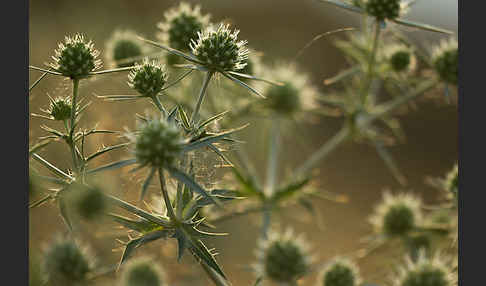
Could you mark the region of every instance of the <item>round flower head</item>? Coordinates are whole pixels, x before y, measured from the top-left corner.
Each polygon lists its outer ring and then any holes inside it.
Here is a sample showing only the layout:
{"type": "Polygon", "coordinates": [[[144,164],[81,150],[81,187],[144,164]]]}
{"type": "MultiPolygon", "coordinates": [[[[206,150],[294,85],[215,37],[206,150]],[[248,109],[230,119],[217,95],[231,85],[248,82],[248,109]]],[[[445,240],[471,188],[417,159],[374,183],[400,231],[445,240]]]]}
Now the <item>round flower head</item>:
{"type": "Polygon", "coordinates": [[[48,248],[45,253],[43,269],[48,277],[49,281],[53,283],[52,285],[72,285],[84,281],[89,271],[93,270],[93,264],[92,259],[87,249],[79,246],[78,244],[71,240],[57,238],[48,248]]]}
{"type": "Polygon", "coordinates": [[[322,286],[356,286],[360,284],[360,279],[358,269],[356,265],[349,260],[341,258],[336,258],[334,261],[325,267],[321,275],[322,286]]]}
{"type": "Polygon", "coordinates": [[[394,286],[452,286],[453,273],[446,265],[441,257],[437,255],[432,258],[427,258],[422,251],[414,262],[410,257],[406,257],[406,266],[401,268],[397,278],[394,280],[394,286]]]}
{"type": "Polygon", "coordinates": [[[204,29],[209,23],[210,15],[202,15],[200,11],[200,6],[196,5],[193,9],[188,3],[182,2],[178,6],[170,9],[164,13],[164,21],[158,23],[157,26],[161,31],[156,35],[159,40],[175,49],[183,51],[189,51],[190,47],[189,46],[191,39],[196,39],[198,36],[198,32],[204,29]]]}
{"type": "Polygon", "coordinates": [[[380,21],[387,19],[392,20],[398,18],[403,12],[404,7],[401,2],[401,0],[366,0],[365,5],[365,9],[368,14],[375,17],[380,21]]]}
{"type": "Polygon", "coordinates": [[[433,66],[440,77],[443,80],[447,83],[457,85],[458,69],[458,45],[457,41],[453,38],[449,38],[448,40],[444,40],[433,50],[432,57],[433,66]]]}
{"type": "Polygon", "coordinates": [[[50,105],[48,109],[49,110],[43,111],[49,114],[52,119],[60,121],[68,120],[70,118],[72,109],[70,97],[59,97],[54,99],[50,98],[50,105]]]}
{"type": "Polygon", "coordinates": [[[458,176],[458,165],[456,164],[453,168],[447,175],[445,184],[446,184],[447,191],[451,192],[454,196],[457,196],[458,190],[459,177],[458,176]]]}
{"type": "Polygon", "coordinates": [[[149,165],[159,167],[172,165],[175,159],[181,151],[183,141],[180,131],[175,124],[169,123],[163,119],[152,119],[142,124],[136,134],[132,139],[135,141],[135,155],[139,163],[143,165],[149,165]]]}
{"type": "Polygon", "coordinates": [[[59,43],[58,47],[55,51],[55,56],[52,57],[55,62],[50,64],[50,66],[57,71],[72,79],[81,78],[86,76],[91,72],[95,71],[101,67],[101,60],[97,59],[99,55],[99,51],[95,50],[92,41],[86,42],[83,35],[77,34],[73,37],[66,36],[64,42],[59,43]]]}
{"type": "Polygon", "coordinates": [[[301,111],[305,111],[313,109],[316,105],[317,89],[311,84],[308,76],[304,73],[298,71],[295,65],[280,63],[270,69],[274,80],[284,84],[282,85],[267,85],[262,94],[266,97],[262,102],[266,108],[280,115],[291,115],[301,111]]]}
{"type": "Polygon", "coordinates": [[[374,226],[376,231],[384,234],[388,236],[400,236],[405,235],[417,226],[421,219],[421,213],[420,209],[421,201],[410,194],[404,193],[393,195],[386,191],[383,196],[383,200],[375,209],[375,213],[370,217],[370,221],[374,226]]]}
{"type": "Polygon", "coordinates": [[[210,26],[203,31],[198,33],[198,41],[192,40],[190,45],[192,52],[198,60],[202,62],[210,69],[228,71],[239,71],[245,67],[249,52],[245,47],[248,41],[238,41],[237,38],[239,30],[230,31],[229,25],[221,24],[217,28],[210,26]]]}
{"type": "Polygon", "coordinates": [[[137,65],[132,69],[128,75],[128,85],[139,93],[144,96],[151,97],[157,95],[163,88],[167,81],[168,75],[165,65],[161,65],[154,61],[149,61],[148,59],[144,59],[143,63],[137,65]]]}
{"type": "Polygon", "coordinates": [[[257,266],[260,276],[263,275],[276,282],[290,282],[295,281],[305,274],[310,270],[311,260],[307,244],[302,237],[296,236],[291,230],[287,230],[283,235],[273,232],[270,233],[268,239],[260,242],[261,251],[258,255],[263,264],[257,266]]]}
{"type": "Polygon", "coordinates": [[[415,56],[413,50],[405,45],[401,44],[392,44],[386,46],[384,51],[385,59],[389,64],[392,70],[398,73],[406,72],[411,72],[415,70],[417,63],[416,57],[415,56]]]}
{"type": "Polygon", "coordinates": [[[159,286],[164,285],[165,276],[161,268],[150,259],[144,258],[139,258],[127,262],[123,269],[123,272],[121,278],[122,282],[121,283],[122,286],[159,286]]]}
{"type": "Polygon", "coordinates": [[[110,66],[114,68],[119,67],[126,67],[134,65],[137,61],[132,58],[137,58],[145,54],[149,51],[148,47],[141,42],[137,37],[137,35],[134,31],[130,30],[115,30],[111,37],[107,41],[105,45],[105,57],[110,66]]]}
{"type": "Polygon", "coordinates": [[[107,206],[104,197],[103,192],[97,187],[91,187],[81,186],[77,185],[72,193],[73,197],[73,202],[78,214],[82,217],[86,219],[91,220],[100,216],[105,210],[107,206]]]}

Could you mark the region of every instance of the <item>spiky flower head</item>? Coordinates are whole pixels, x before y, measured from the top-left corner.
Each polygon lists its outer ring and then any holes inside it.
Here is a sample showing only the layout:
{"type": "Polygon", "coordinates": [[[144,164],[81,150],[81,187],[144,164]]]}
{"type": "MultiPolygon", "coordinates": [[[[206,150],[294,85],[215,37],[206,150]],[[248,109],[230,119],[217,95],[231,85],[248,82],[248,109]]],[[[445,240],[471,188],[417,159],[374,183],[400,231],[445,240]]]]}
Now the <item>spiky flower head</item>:
{"type": "Polygon", "coordinates": [[[458,44],[457,40],[452,37],[447,40],[442,40],[439,45],[435,47],[432,53],[432,59],[433,65],[440,78],[447,83],[457,85],[458,71],[458,44]]]}
{"type": "Polygon", "coordinates": [[[262,102],[266,108],[278,114],[286,116],[294,114],[300,111],[307,111],[316,107],[316,99],[318,92],[316,88],[311,83],[308,75],[298,70],[296,66],[292,64],[283,63],[279,63],[270,68],[272,78],[276,81],[282,83],[282,85],[267,85],[262,94],[266,97],[262,102]]]}
{"type": "Polygon", "coordinates": [[[297,280],[309,271],[312,259],[308,251],[308,245],[302,236],[297,236],[289,229],[282,234],[275,232],[270,232],[267,240],[260,241],[260,253],[258,251],[259,261],[263,261],[263,265],[257,265],[257,270],[260,276],[263,275],[276,282],[292,282],[297,280]]]}
{"type": "Polygon", "coordinates": [[[55,55],[52,57],[54,62],[48,65],[55,70],[72,79],[82,78],[101,67],[101,60],[97,59],[99,55],[99,51],[95,50],[94,45],[92,41],[85,41],[83,34],[77,34],[72,37],[66,36],[64,42],[59,43],[58,47],[55,51],[55,55]]]}
{"type": "Polygon", "coordinates": [[[359,274],[358,267],[352,262],[348,259],[338,257],[334,259],[331,263],[326,266],[322,272],[321,276],[322,286],[352,286],[359,285],[361,280],[359,274]]]}
{"type": "Polygon", "coordinates": [[[119,67],[128,67],[133,65],[137,62],[136,58],[139,58],[148,52],[149,48],[141,41],[137,38],[137,34],[133,31],[128,29],[124,30],[118,29],[113,32],[110,38],[106,41],[105,48],[105,58],[109,65],[114,68],[119,67]]]}
{"type": "Polygon", "coordinates": [[[135,156],[141,165],[150,165],[156,167],[171,166],[176,158],[182,150],[182,145],[184,141],[181,134],[181,131],[175,124],[167,122],[164,118],[160,119],[150,119],[140,125],[137,132],[128,136],[135,144],[135,156]]]}
{"type": "Polygon", "coordinates": [[[75,185],[71,193],[71,197],[74,207],[79,215],[83,218],[88,220],[92,220],[98,217],[103,214],[107,207],[107,204],[104,197],[102,190],[97,186],[75,185]]]}
{"type": "Polygon", "coordinates": [[[403,13],[402,8],[404,7],[401,2],[401,0],[366,0],[365,5],[365,9],[368,14],[377,18],[377,20],[382,21],[386,19],[392,20],[397,18],[403,13]]]}
{"type": "Polygon", "coordinates": [[[409,47],[403,44],[391,44],[386,46],[385,47],[383,53],[384,53],[385,59],[388,63],[392,70],[398,73],[403,73],[401,72],[408,73],[413,71],[416,69],[417,61],[413,50],[409,47]]]}
{"type": "Polygon", "coordinates": [[[459,181],[458,172],[458,164],[456,163],[451,171],[447,174],[445,183],[447,191],[448,191],[454,195],[456,197],[457,197],[458,191],[458,185],[459,181]]]}
{"type": "Polygon", "coordinates": [[[421,200],[409,193],[401,193],[394,195],[388,192],[383,192],[383,200],[380,204],[376,206],[374,214],[370,217],[370,221],[373,225],[376,231],[390,237],[407,235],[411,231],[421,222],[422,216],[420,208],[421,204],[421,200]]]}
{"type": "Polygon", "coordinates": [[[123,269],[123,272],[121,278],[121,286],[159,286],[164,285],[165,275],[161,268],[149,258],[138,258],[127,262],[123,269]]]}
{"type": "Polygon", "coordinates": [[[157,95],[163,88],[166,83],[168,78],[168,74],[165,65],[157,63],[156,61],[149,61],[148,59],[144,59],[143,63],[137,65],[132,69],[128,75],[128,85],[139,93],[144,96],[151,97],[157,95]]]}
{"type": "Polygon", "coordinates": [[[93,260],[87,248],[72,240],[59,237],[45,250],[43,269],[49,280],[54,285],[74,285],[86,280],[87,275],[93,268],[93,260]]]}
{"type": "Polygon", "coordinates": [[[49,108],[45,112],[49,114],[51,118],[55,120],[62,121],[69,119],[71,115],[72,110],[71,99],[68,97],[58,97],[54,99],[50,98],[50,103],[49,108]]]}
{"type": "Polygon", "coordinates": [[[198,60],[202,62],[210,69],[228,71],[237,71],[242,69],[245,67],[248,57],[249,51],[245,46],[248,41],[238,41],[237,37],[239,33],[239,30],[230,31],[228,24],[221,23],[216,29],[215,26],[210,26],[201,32],[198,32],[198,39],[196,40],[192,39],[190,45],[192,52],[198,60]]]}
{"type": "Polygon", "coordinates": [[[406,265],[400,269],[398,275],[394,281],[394,286],[452,286],[453,273],[444,261],[444,258],[439,255],[435,255],[432,259],[425,256],[424,252],[421,252],[415,261],[409,257],[406,258],[406,265]]]}
{"type": "Polygon", "coordinates": [[[189,3],[181,2],[178,6],[170,9],[164,13],[164,21],[158,23],[157,26],[160,31],[156,36],[159,40],[175,49],[183,51],[190,51],[190,43],[191,39],[196,39],[198,36],[198,32],[202,30],[208,26],[210,18],[210,14],[202,15],[200,6],[196,4],[193,8],[189,3]]]}

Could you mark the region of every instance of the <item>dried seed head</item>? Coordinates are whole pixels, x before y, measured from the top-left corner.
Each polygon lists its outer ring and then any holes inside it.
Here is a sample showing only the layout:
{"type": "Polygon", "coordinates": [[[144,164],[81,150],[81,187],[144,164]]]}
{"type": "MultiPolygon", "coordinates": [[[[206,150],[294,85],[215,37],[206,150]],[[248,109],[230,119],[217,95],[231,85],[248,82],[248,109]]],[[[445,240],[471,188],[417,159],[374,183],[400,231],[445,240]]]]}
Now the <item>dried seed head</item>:
{"type": "Polygon", "coordinates": [[[393,20],[400,16],[401,12],[401,0],[366,0],[365,7],[366,12],[370,15],[376,17],[380,21],[387,19],[393,20]]]}
{"type": "Polygon", "coordinates": [[[317,89],[311,84],[308,75],[297,70],[296,66],[293,65],[280,63],[269,69],[272,78],[276,81],[283,83],[283,85],[266,85],[263,95],[266,97],[263,103],[269,110],[281,115],[291,115],[301,111],[307,111],[313,109],[316,105],[317,89]]]}
{"type": "Polygon", "coordinates": [[[155,263],[151,259],[145,258],[140,258],[129,261],[124,267],[121,279],[122,281],[121,285],[126,286],[159,286],[164,285],[165,276],[161,268],[155,263]]]}
{"type": "Polygon", "coordinates": [[[137,65],[132,69],[128,75],[128,85],[139,93],[144,96],[150,97],[154,96],[160,92],[163,88],[167,81],[168,75],[165,65],[156,63],[155,61],[150,62],[148,59],[144,59],[143,63],[137,65]]]}
{"type": "Polygon", "coordinates": [[[322,283],[323,286],[354,286],[360,284],[360,280],[358,269],[356,265],[349,260],[342,258],[337,258],[324,269],[321,275],[322,283]]]}
{"type": "Polygon", "coordinates": [[[101,60],[97,59],[99,55],[99,51],[95,50],[92,41],[86,42],[83,35],[77,34],[72,37],[66,36],[64,42],[60,43],[55,51],[55,56],[52,57],[55,62],[50,64],[50,66],[57,71],[72,79],[85,77],[91,72],[95,71],[101,67],[101,60]]]}
{"type": "Polygon", "coordinates": [[[189,46],[191,39],[196,39],[198,36],[198,32],[204,29],[209,23],[210,14],[202,15],[200,11],[200,7],[198,4],[192,8],[189,3],[181,2],[178,6],[171,9],[164,13],[164,21],[158,23],[157,26],[161,31],[156,35],[159,40],[175,49],[183,51],[189,51],[190,47],[189,46]]]}
{"type": "Polygon", "coordinates": [[[458,71],[458,43],[453,37],[448,40],[443,40],[434,50],[432,56],[433,65],[440,78],[447,83],[457,85],[458,71]]]}
{"type": "Polygon", "coordinates": [[[72,240],[57,238],[48,248],[45,253],[44,260],[43,269],[51,282],[55,285],[72,285],[84,281],[89,271],[93,270],[93,264],[92,259],[87,249],[81,246],[72,240]]]}
{"type": "Polygon", "coordinates": [[[47,112],[54,120],[63,121],[69,119],[71,115],[72,110],[71,101],[69,97],[61,98],[63,97],[59,97],[51,100],[49,108],[47,112]]]}
{"type": "Polygon", "coordinates": [[[137,38],[137,34],[131,30],[115,30],[111,37],[107,41],[105,45],[105,57],[110,66],[114,68],[119,67],[127,67],[133,65],[138,61],[132,58],[137,58],[143,55],[149,51],[149,48],[145,45],[137,38]]]}
{"type": "Polygon", "coordinates": [[[370,218],[370,222],[374,225],[376,231],[384,234],[388,236],[402,236],[413,230],[419,223],[422,217],[420,210],[421,201],[410,194],[401,193],[395,196],[386,191],[383,196],[383,201],[376,207],[375,212],[370,218]]]}
{"type": "Polygon", "coordinates": [[[191,41],[190,47],[194,55],[210,69],[229,71],[237,71],[242,69],[245,67],[249,52],[245,47],[247,41],[237,41],[238,30],[230,31],[229,25],[221,24],[216,28],[213,26],[208,27],[202,32],[198,32],[198,38],[196,42],[193,38],[191,41]]]}
{"type": "Polygon", "coordinates": [[[409,257],[407,257],[406,266],[401,268],[398,276],[394,282],[394,286],[452,286],[453,273],[446,265],[444,262],[444,258],[442,258],[437,255],[432,258],[427,258],[422,251],[415,262],[409,257]]]}
{"type": "Polygon", "coordinates": [[[143,165],[147,164],[156,167],[171,166],[182,149],[183,140],[180,131],[175,124],[169,123],[163,119],[153,119],[143,123],[135,137],[135,155],[139,163],[143,165]]]}
{"type": "Polygon", "coordinates": [[[270,232],[268,240],[259,242],[261,243],[262,252],[258,254],[263,257],[263,265],[258,265],[259,271],[267,277],[276,282],[290,282],[295,281],[304,275],[310,270],[311,260],[307,244],[302,237],[296,237],[291,230],[287,230],[283,235],[274,232],[270,232]]]}

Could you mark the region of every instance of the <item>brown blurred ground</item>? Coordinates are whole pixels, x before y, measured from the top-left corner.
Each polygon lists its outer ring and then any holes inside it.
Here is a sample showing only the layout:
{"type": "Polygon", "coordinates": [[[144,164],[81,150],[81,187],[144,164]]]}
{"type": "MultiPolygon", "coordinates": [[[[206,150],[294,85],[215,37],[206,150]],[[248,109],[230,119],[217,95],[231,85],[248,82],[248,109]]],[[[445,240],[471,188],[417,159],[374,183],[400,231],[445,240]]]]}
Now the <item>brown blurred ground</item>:
{"type": "MultiPolygon", "coordinates": [[[[347,205],[323,201],[318,204],[326,228],[318,232],[313,224],[301,220],[303,210],[293,211],[289,210],[283,215],[296,230],[304,232],[314,247],[316,255],[322,260],[343,253],[348,253],[360,247],[359,239],[371,231],[365,219],[370,213],[374,204],[381,198],[381,192],[385,187],[400,188],[373,149],[367,146],[348,143],[342,146],[321,165],[319,185],[325,190],[350,195],[351,201],[347,205]]],[[[30,64],[40,66],[49,61],[53,51],[66,34],[83,32],[93,39],[98,49],[103,49],[104,42],[115,28],[122,27],[134,29],[150,38],[154,37],[155,25],[163,16],[163,12],[178,1],[71,1],[52,0],[48,1],[30,1],[30,64]]],[[[241,31],[241,37],[247,39],[252,47],[265,53],[265,59],[290,59],[311,39],[319,33],[356,24],[356,18],[348,18],[350,14],[313,1],[214,1],[203,2],[203,10],[212,14],[215,20],[230,19],[241,31]]],[[[406,143],[391,148],[393,155],[409,181],[408,188],[420,193],[427,202],[435,200],[437,191],[424,184],[424,176],[441,176],[452,167],[458,156],[457,149],[458,122],[456,105],[439,104],[435,101],[429,101],[422,104],[419,110],[402,117],[407,139],[406,143]]],[[[250,218],[237,219],[221,225],[218,230],[231,233],[227,238],[210,240],[209,245],[218,249],[218,259],[235,285],[250,285],[254,280],[253,275],[244,269],[256,259],[252,251],[258,234],[258,217],[254,216],[255,223],[250,223],[250,218]]],[[[311,73],[316,84],[343,68],[345,64],[342,57],[328,40],[321,40],[308,49],[298,63],[311,73]]],[[[94,101],[83,122],[101,122],[98,127],[119,130],[125,125],[133,129],[135,119],[125,114],[141,112],[150,105],[143,103],[117,105],[90,98],[94,101]]],[[[295,153],[294,141],[286,140],[283,149],[283,162],[290,166],[296,166],[338,130],[340,120],[323,119],[319,124],[307,127],[301,132],[307,136],[297,139],[305,142],[306,149],[295,153]]],[[[36,252],[40,245],[50,240],[53,233],[61,232],[64,228],[54,205],[30,211],[30,240],[31,251],[36,252]]],[[[117,246],[112,236],[97,238],[95,234],[106,229],[84,223],[81,235],[92,242],[96,253],[104,256],[110,262],[116,262],[120,253],[111,254],[111,249],[117,246]]],[[[381,251],[359,261],[364,278],[378,282],[383,281],[382,271],[389,269],[389,253],[381,251]]],[[[82,91],[87,98],[92,91],[101,90],[106,93],[128,91],[125,82],[125,76],[114,76],[85,84],[82,91]]],[[[38,112],[38,107],[45,107],[48,102],[45,93],[59,87],[59,79],[49,78],[40,84],[31,96],[30,112],[38,112]]],[[[161,263],[169,269],[178,269],[188,264],[195,271],[194,278],[187,277],[186,281],[198,285],[209,285],[197,266],[187,255],[180,266],[173,260],[165,260],[161,263]]],[[[61,155],[68,150],[59,143],[53,143],[43,154],[61,167],[67,167],[69,162],[61,155]]],[[[265,151],[265,147],[248,136],[246,147],[257,160],[265,151]]],[[[44,121],[34,118],[29,120],[31,140],[45,134],[38,128],[44,121]]],[[[101,136],[88,147],[95,149],[103,143],[107,145],[118,142],[116,137],[101,136]]],[[[437,37],[427,34],[415,32],[411,34],[424,42],[435,41],[437,37]]],[[[156,242],[151,248],[158,250],[174,242],[156,242]]],[[[121,152],[109,155],[99,162],[107,162],[125,153],[121,152]]],[[[36,72],[30,72],[32,82],[40,75],[36,72]]],[[[309,286],[315,281],[312,276],[306,281],[309,286]]],[[[117,181],[116,172],[107,174],[117,181]]]]}

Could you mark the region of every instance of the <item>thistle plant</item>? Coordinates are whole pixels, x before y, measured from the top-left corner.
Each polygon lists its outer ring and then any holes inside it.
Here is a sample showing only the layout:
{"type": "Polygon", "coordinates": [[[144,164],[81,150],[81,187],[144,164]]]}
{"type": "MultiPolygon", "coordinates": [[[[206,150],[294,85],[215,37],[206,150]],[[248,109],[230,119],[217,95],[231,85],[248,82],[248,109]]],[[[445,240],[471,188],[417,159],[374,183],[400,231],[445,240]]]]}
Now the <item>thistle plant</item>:
{"type": "MultiPolygon", "coordinates": [[[[318,269],[317,284],[325,286],[360,286],[367,274],[359,273],[353,259],[362,257],[375,248],[370,247],[349,260],[338,257],[317,265],[314,253],[320,244],[311,244],[294,231],[276,232],[276,225],[293,223],[277,215],[289,211],[301,214],[299,206],[312,215],[311,223],[319,225],[318,209],[314,205],[315,197],[343,203],[348,196],[326,191],[317,186],[316,166],[344,142],[366,143],[372,145],[400,184],[408,183],[386,147],[402,140],[404,136],[396,111],[444,83],[457,87],[457,42],[452,37],[438,45],[429,58],[396,31],[392,23],[447,35],[450,31],[402,19],[413,2],[394,0],[321,1],[360,14],[363,18],[363,26],[335,44],[345,57],[350,67],[325,80],[321,90],[295,61],[281,60],[269,65],[264,63],[259,52],[247,47],[247,41],[239,39],[239,31],[222,22],[210,23],[210,14],[203,14],[200,7],[182,3],[164,13],[164,18],[158,25],[157,42],[141,38],[132,30],[116,30],[106,44],[103,56],[111,70],[103,70],[94,43],[81,34],[66,37],[54,52],[53,60],[46,69],[33,66],[29,68],[44,73],[30,86],[29,93],[48,76],[63,77],[73,84],[71,92],[64,89],[54,98],[47,94],[48,106],[33,116],[49,122],[39,127],[47,134],[29,148],[29,207],[31,211],[54,202],[66,227],[67,237],[53,242],[43,255],[43,274],[51,285],[85,285],[106,274],[113,274],[119,286],[168,285],[175,272],[161,269],[158,257],[147,258],[144,254],[150,246],[167,249],[167,239],[176,242],[177,254],[178,268],[189,271],[181,257],[189,253],[212,282],[217,286],[239,285],[217,260],[215,249],[207,247],[206,239],[227,235],[216,230],[220,222],[252,214],[256,215],[261,223],[255,267],[257,278],[255,285],[271,282],[283,285],[298,285],[318,269]],[[103,95],[96,98],[117,103],[121,101],[147,100],[154,105],[141,116],[132,108],[126,115],[138,119],[135,129],[125,128],[125,132],[83,126],[82,118],[91,106],[80,83],[89,78],[128,71],[127,83],[136,95],[103,95]],[[283,124],[313,124],[309,117],[341,116],[343,127],[316,150],[302,149],[311,153],[295,167],[284,158],[281,146],[296,138],[297,131],[283,124]],[[92,235],[91,224],[98,221],[103,227],[108,220],[119,227],[116,233],[122,252],[117,264],[95,268],[90,253],[76,242],[77,235],[92,235]],[[245,122],[251,118],[262,130],[266,140],[264,164],[251,158],[243,146],[239,131],[250,127],[245,122]],[[53,146],[52,141],[67,146],[68,166],[59,164],[40,152],[53,146]],[[144,176],[139,185],[121,184],[115,192],[107,191],[106,171],[115,171],[117,179],[130,181],[139,175],[144,176]],[[92,150],[93,135],[122,135],[115,138],[119,143],[92,150]],[[169,54],[150,53],[147,44],[160,48],[169,54]],[[217,82],[219,76],[229,79],[238,86],[217,82]],[[122,158],[107,157],[116,150],[123,153],[122,158]],[[187,70],[173,79],[176,67],[187,70]],[[110,160],[100,165],[101,156],[110,160]],[[248,97],[246,93],[253,93],[259,97],[248,97]],[[157,198],[147,204],[146,198],[157,198]],[[130,202],[134,194],[139,200],[130,202]],[[190,76],[200,72],[202,77],[190,76]],[[385,90],[391,97],[381,95],[385,90]]],[[[370,217],[375,242],[400,242],[407,253],[407,265],[397,273],[391,273],[394,286],[441,286],[454,284],[456,267],[433,255],[439,249],[454,258],[457,254],[457,222],[458,164],[444,176],[432,180],[446,201],[431,208],[410,191],[393,194],[386,192],[370,217]]]]}

